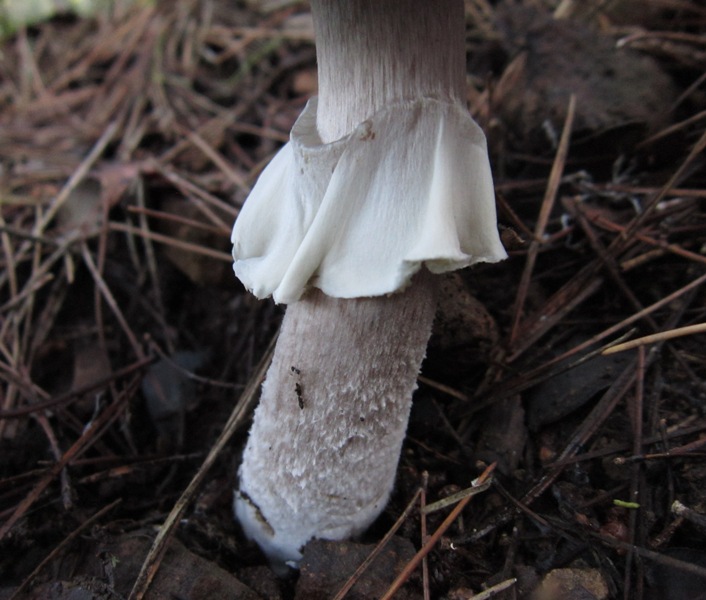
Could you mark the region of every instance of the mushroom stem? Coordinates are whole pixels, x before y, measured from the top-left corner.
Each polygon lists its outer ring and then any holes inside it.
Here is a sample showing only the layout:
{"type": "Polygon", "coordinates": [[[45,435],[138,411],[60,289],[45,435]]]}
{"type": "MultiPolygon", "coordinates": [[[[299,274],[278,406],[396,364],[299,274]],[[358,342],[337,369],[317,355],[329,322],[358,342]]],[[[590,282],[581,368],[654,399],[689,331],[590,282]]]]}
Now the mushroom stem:
{"type": "Polygon", "coordinates": [[[462,0],[345,0],[311,0],[315,27],[319,84],[317,127],[323,142],[329,142],[340,138],[380,109],[393,103],[425,97],[465,102],[465,20],[462,0]]]}
{"type": "Polygon", "coordinates": [[[274,561],[297,561],[300,549],[310,538],[343,539],[363,532],[385,507],[392,488],[418,374],[430,333],[435,307],[432,276],[422,272],[408,289],[393,296],[345,300],[328,297],[318,290],[309,291],[304,298],[288,307],[246,449],[240,473],[240,500],[236,502],[237,514],[246,531],[274,561]]]}
{"type": "MultiPolygon", "coordinates": [[[[310,538],[341,539],[363,532],[382,511],[391,493],[418,373],[425,353],[435,311],[435,277],[422,268],[403,292],[368,298],[338,299],[311,288],[287,309],[271,367],[266,378],[240,469],[240,488],[235,501],[235,511],[248,536],[256,540],[273,561],[298,561],[302,547],[310,538]]],[[[465,81],[463,0],[312,0],[319,70],[319,100],[316,125],[323,143],[338,140],[386,105],[426,97],[463,104],[465,81]]]]}

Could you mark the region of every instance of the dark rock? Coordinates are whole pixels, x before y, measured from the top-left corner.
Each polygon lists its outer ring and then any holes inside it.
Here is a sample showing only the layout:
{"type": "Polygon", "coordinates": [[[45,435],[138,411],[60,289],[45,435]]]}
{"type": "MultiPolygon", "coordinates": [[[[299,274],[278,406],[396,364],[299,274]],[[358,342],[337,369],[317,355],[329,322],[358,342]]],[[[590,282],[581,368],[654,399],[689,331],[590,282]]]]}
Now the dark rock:
{"type": "MultiPolygon", "coordinates": [[[[314,540],[305,546],[301,566],[301,574],[296,589],[295,600],[322,600],[332,598],[373,550],[376,546],[349,542],[336,542],[320,540],[314,540]]],[[[409,541],[402,538],[394,537],[363,574],[347,595],[347,600],[370,600],[381,596],[415,554],[415,549],[409,541]]],[[[402,588],[395,597],[399,600],[411,600],[420,597],[402,588]]]]}

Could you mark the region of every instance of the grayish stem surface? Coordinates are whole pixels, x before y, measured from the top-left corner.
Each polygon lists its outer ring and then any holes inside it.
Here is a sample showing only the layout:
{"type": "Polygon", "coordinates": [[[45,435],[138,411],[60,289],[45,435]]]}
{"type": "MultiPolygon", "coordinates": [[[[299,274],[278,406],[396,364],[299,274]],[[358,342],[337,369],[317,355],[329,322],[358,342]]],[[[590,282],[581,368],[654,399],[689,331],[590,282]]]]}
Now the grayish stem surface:
{"type": "Polygon", "coordinates": [[[327,297],[316,289],[288,308],[248,442],[241,471],[241,490],[247,494],[247,501],[241,509],[243,524],[256,517],[250,533],[274,559],[296,560],[300,546],[311,538],[342,539],[362,532],[383,510],[392,488],[419,368],[424,356],[434,314],[433,276],[423,273],[407,291],[385,298],[343,300],[327,297]]]}
{"type": "Polygon", "coordinates": [[[423,96],[465,102],[465,26],[463,2],[459,0],[311,0],[315,26],[319,79],[319,108],[317,126],[324,143],[338,139],[385,105],[405,100],[413,100],[423,96]]]}

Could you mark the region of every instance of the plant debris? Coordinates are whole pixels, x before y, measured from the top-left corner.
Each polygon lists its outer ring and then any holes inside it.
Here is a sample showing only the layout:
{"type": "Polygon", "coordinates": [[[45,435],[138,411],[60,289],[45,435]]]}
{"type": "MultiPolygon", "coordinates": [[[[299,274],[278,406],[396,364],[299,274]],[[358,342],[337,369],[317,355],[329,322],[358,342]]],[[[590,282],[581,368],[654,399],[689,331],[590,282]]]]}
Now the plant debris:
{"type": "Polygon", "coordinates": [[[706,152],[706,78],[703,73],[706,11],[698,1],[616,0],[610,3],[545,0],[510,2],[466,1],[470,108],[487,133],[494,168],[499,217],[510,258],[502,264],[476,266],[446,285],[444,308],[422,373],[392,501],[361,542],[312,543],[305,573],[278,579],[232,519],[232,491],[263,364],[282,317],[280,307],[251,298],[231,274],[229,238],[233,220],[264,165],[287,139],[292,124],[317,86],[313,25],[303,2],[173,1],[117,2],[87,18],[70,13],[20,27],[0,43],[0,598],[116,598],[205,597],[282,598],[335,596],[347,578],[324,564],[334,556],[347,556],[346,573],[356,572],[345,597],[370,598],[394,592],[375,575],[381,568],[407,598],[541,598],[559,586],[561,598],[697,599],[706,585],[706,461],[706,152]],[[497,464],[492,479],[454,505],[452,498],[497,464]],[[372,561],[367,575],[355,570],[373,546],[394,568],[372,561]],[[394,543],[404,552],[376,547],[401,514],[394,543]],[[453,505],[427,514],[422,507],[447,497],[453,505]]]}

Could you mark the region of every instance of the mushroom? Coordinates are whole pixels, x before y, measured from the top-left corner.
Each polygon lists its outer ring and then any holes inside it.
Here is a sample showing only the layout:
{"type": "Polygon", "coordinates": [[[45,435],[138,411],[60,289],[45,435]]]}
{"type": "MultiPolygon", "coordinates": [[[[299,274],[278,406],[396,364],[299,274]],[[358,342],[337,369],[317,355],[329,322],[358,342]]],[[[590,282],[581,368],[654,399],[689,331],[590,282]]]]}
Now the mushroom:
{"type": "Polygon", "coordinates": [[[319,73],[319,96],[310,100],[293,127],[290,139],[263,172],[239,214],[232,235],[235,273],[251,292],[288,305],[243,456],[233,509],[247,536],[255,540],[275,564],[297,564],[304,544],[312,538],[342,539],[362,533],[384,509],[392,489],[418,375],[434,317],[437,274],[481,262],[495,262],[507,256],[498,237],[492,181],[484,134],[466,110],[463,0],[312,0],[319,73]]]}

